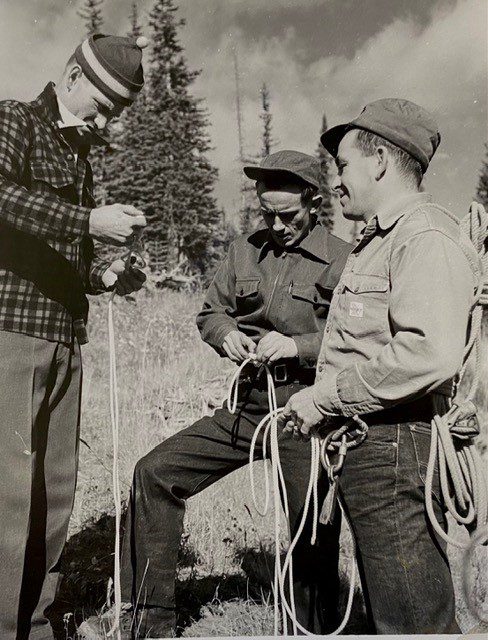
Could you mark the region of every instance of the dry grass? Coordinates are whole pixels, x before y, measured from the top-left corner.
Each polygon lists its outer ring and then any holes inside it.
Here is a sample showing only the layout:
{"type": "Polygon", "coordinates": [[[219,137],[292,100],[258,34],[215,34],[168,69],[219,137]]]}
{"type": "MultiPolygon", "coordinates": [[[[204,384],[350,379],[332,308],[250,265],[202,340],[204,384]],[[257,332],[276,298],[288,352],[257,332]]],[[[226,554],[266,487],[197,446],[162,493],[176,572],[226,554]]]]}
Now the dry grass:
{"type": "MultiPolygon", "coordinates": [[[[161,441],[215,408],[224,397],[233,365],[221,359],[201,341],[194,323],[195,314],[201,303],[201,295],[169,292],[140,292],[137,301],[118,300],[115,306],[120,410],[120,470],[123,496],[127,498],[133,469],[137,460],[161,441]]],[[[272,549],[272,514],[263,519],[253,509],[246,468],[231,475],[189,501],[180,558],[178,590],[185,636],[269,635],[272,631],[272,610],[268,603],[266,559],[272,549]],[[199,616],[199,620],[190,625],[192,619],[199,616]]],[[[112,565],[111,547],[113,536],[113,501],[111,493],[111,471],[112,449],[109,407],[106,299],[92,302],[90,343],[84,347],[84,385],[81,453],[78,486],[64,568],[66,576],[60,607],[64,612],[76,609],[77,621],[102,608],[107,579],[112,565]]],[[[458,594],[458,610],[464,630],[476,624],[461,595],[459,578],[463,558],[454,552],[452,558],[458,594]]],[[[478,606],[483,596],[483,567],[487,567],[486,557],[474,561],[477,578],[478,606]]],[[[478,399],[485,425],[488,418],[488,392],[484,386],[478,399]]],[[[484,355],[482,380],[488,380],[488,360],[484,355]]],[[[347,571],[349,544],[343,544],[347,554],[341,569],[347,571]]],[[[61,629],[58,637],[67,637],[61,629]]]]}

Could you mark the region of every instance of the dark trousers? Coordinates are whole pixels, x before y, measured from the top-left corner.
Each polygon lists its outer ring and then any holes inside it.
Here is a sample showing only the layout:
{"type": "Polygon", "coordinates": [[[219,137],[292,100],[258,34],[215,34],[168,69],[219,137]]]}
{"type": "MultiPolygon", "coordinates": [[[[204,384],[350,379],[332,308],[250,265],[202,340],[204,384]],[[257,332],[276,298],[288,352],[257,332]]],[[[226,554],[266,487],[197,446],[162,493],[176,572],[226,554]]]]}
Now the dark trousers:
{"type": "MultiPolygon", "coordinates": [[[[210,417],[205,417],[163,442],[137,463],[135,470],[122,556],[122,588],[124,601],[143,602],[147,605],[166,608],[168,624],[167,633],[174,622],[174,605],[175,574],[186,500],[233,471],[248,463],[251,439],[258,423],[268,410],[266,390],[243,386],[239,415],[233,415],[223,408],[210,417]]],[[[334,526],[320,527],[318,544],[313,547],[309,544],[311,533],[305,531],[294,553],[295,598],[298,618],[302,624],[316,633],[331,631],[336,627],[338,619],[338,558],[340,521],[334,526]]],[[[280,442],[280,455],[289,501],[291,531],[295,530],[300,520],[309,477],[310,463],[310,445],[283,438],[280,442]]],[[[277,387],[278,406],[283,406],[291,395],[304,387],[296,383],[277,387]]],[[[262,439],[259,439],[256,456],[262,456],[262,439]]]]}
{"type": "MultiPolygon", "coordinates": [[[[376,418],[366,417],[369,427],[368,435],[364,443],[347,454],[340,482],[343,498],[354,529],[363,588],[371,619],[378,634],[396,634],[461,633],[455,621],[455,607],[453,586],[445,551],[445,543],[437,539],[427,519],[424,501],[424,488],[426,468],[430,446],[430,423],[421,421],[378,423],[376,418]]],[[[435,507],[437,519],[445,526],[443,509],[437,499],[435,507]]],[[[435,491],[439,497],[439,479],[436,471],[434,481],[435,491]]]]}
{"type": "Polygon", "coordinates": [[[65,543],[74,496],[77,469],[81,370],[79,349],[21,334],[0,331],[0,429],[1,435],[0,458],[0,636],[2,640],[46,639],[54,637],[43,611],[53,602],[58,578],[57,566],[65,543]]]}

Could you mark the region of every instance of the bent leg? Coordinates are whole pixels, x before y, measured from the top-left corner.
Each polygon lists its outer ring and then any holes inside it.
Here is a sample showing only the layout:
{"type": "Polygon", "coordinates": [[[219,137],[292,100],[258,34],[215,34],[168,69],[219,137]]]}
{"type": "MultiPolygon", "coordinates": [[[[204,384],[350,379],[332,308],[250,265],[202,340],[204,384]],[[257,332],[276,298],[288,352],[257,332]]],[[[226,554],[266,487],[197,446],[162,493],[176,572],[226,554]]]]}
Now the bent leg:
{"type": "Polygon", "coordinates": [[[174,584],[186,499],[196,494],[224,476],[248,462],[249,446],[255,426],[245,416],[240,417],[237,438],[235,426],[236,418],[224,409],[218,409],[213,416],[203,418],[188,428],[164,441],[138,462],[135,469],[123,551],[122,573],[123,599],[141,605],[174,609],[174,584]]]}

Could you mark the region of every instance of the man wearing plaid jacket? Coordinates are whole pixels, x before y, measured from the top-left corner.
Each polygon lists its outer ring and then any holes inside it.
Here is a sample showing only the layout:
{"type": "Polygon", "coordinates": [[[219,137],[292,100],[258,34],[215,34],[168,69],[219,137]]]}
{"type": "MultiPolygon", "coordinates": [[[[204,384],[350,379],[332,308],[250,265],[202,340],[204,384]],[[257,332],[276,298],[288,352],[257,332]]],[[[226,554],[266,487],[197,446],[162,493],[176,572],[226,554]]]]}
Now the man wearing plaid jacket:
{"type": "Polygon", "coordinates": [[[144,215],[132,206],[116,204],[96,208],[92,193],[92,173],[86,157],[94,140],[101,140],[95,133],[134,100],[143,85],[142,51],[148,40],[96,35],[84,41],[69,60],[58,85],[49,84],[34,102],[0,101],[0,502],[2,513],[0,528],[0,637],[4,640],[44,639],[54,637],[43,611],[53,602],[58,575],[57,568],[66,537],[76,483],[81,376],[80,345],[86,340],[84,327],[88,308],[85,293],[99,293],[113,286],[120,295],[141,288],[145,275],[126,266],[122,259],[109,263],[94,258],[93,239],[122,246],[128,244],[136,231],[145,225],[144,215]]]}

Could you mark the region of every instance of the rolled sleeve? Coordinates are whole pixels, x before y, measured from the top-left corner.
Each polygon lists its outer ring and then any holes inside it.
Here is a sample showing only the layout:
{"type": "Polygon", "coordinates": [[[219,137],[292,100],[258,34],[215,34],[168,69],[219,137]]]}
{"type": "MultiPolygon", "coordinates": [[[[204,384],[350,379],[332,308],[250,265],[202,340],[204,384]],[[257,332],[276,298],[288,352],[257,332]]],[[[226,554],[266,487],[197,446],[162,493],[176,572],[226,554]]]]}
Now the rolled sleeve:
{"type": "Polygon", "coordinates": [[[313,401],[318,410],[324,415],[344,415],[344,407],[338,394],[337,385],[337,375],[325,373],[325,375],[316,381],[313,387],[312,395],[313,401]]]}
{"type": "Polygon", "coordinates": [[[337,393],[343,408],[343,415],[373,412],[432,391],[453,377],[461,367],[475,283],[473,273],[461,248],[449,237],[437,230],[431,229],[411,237],[391,254],[391,290],[389,318],[393,334],[392,340],[380,349],[375,357],[344,370],[337,377],[337,393]]]}

